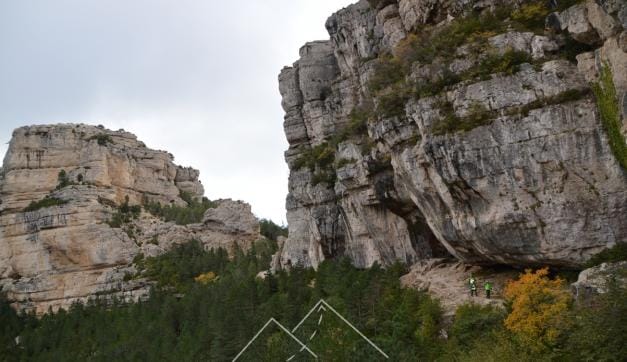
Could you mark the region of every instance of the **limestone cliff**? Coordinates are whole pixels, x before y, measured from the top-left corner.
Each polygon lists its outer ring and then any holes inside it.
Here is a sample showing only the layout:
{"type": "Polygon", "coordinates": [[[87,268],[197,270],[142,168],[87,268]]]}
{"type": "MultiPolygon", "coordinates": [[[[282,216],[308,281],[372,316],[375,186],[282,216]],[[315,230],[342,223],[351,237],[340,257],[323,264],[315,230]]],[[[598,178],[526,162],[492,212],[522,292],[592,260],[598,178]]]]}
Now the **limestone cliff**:
{"type": "Polygon", "coordinates": [[[178,225],[146,212],[146,204],[185,207],[190,200],[199,200],[204,192],[197,170],[177,166],[168,152],[149,149],[132,134],[122,130],[112,131],[99,127],[74,124],[23,127],[15,130],[8,149],[0,176],[0,287],[19,309],[31,309],[40,314],[50,308],[68,307],[73,301],[84,300],[97,294],[113,295],[126,299],[137,299],[148,292],[147,281],[141,279],[131,280],[127,276],[134,273],[133,259],[141,253],[148,256],[160,254],[174,244],[196,239],[202,242],[207,248],[224,247],[230,250],[237,245],[245,250],[259,237],[259,225],[248,204],[229,200],[216,201],[205,213],[200,222],[184,225],[178,225]],[[127,219],[119,219],[123,205],[136,211],[134,216],[123,214],[127,219]]]}
{"type": "Polygon", "coordinates": [[[290,145],[285,155],[290,171],[287,210],[289,236],[276,258],[275,267],[288,264],[317,265],[326,258],[349,256],[358,267],[399,260],[409,263],[429,257],[452,256],[469,263],[544,264],[578,266],[590,255],[616,243],[627,242],[627,184],[625,142],[627,131],[627,7],[624,1],[601,0],[544,2],[499,0],[481,1],[436,0],[363,0],[332,15],[326,24],[331,40],[311,42],[301,48],[299,61],[281,71],[279,82],[285,116],[284,130],[290,145]]]}

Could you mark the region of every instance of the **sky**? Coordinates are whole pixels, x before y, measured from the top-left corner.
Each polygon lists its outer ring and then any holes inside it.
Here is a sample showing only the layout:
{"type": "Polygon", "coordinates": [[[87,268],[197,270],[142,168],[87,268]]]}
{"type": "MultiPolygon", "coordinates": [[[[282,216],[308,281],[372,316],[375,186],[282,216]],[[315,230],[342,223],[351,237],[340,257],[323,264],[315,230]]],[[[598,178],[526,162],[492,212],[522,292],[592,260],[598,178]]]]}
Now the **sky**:
{"type": "Polygon", "coordinates": [[[277,78],[281,69],[297,60],[299,49],[305,42],[328,38],[324,23],[331,14],[357,0],[244,0],[232,1],[198,0],[4,0],[0,2],[0,153],[4,156],[13,128],[33,124],[74,123],[101,124],[113,131],[121,128],[134,133],[151,148],[167,150],[173,154],[177,164],[199,169],[206,196],[211,199],[232,198],[249,202],[256,216],[284,223],[288,172],[282,153],[288,148],[282,128],[283,118],[277,78]]]}

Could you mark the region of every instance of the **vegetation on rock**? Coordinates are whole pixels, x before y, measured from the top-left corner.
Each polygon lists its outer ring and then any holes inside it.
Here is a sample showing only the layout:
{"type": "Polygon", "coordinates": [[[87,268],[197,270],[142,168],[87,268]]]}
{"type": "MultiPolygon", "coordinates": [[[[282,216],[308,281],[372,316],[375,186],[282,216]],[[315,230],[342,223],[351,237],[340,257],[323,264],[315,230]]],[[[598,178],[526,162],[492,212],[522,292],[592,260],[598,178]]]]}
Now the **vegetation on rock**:
{"type": "Polygon", "coordinates": [[[599,78],[599,82],[593,85],[593,90],[596,97],[598,109],[600,114],[601,120],[607,133],[611,149],[623,169],[627,170],[627,145],[621,131],[621,124],[618,100],[610,68],[607,65],[602,67],[599,78]]]}
{"type": "Polygon", "coordinates": [[[66,171],[63,169],[59,171],[58,176],[58,183],[56,189],[61,189],[71,184],[72,184],[67,175],[66,171]]]}
{"type": "Polygon", "coordinates": [[[280,226],[275,223],[271,220],[267,219],[260,219],[260,234],[270,240],[276,241],[279,236],[288,237],[288,228],[285,226],[280,226]]]}
{"type": "MultiPolygon", "coordinates": [[[[405,113],[405,105],[409,99],[440,95],[448,88],[462,81],[484,80],[493,74],[503,74],[510,75],[519,71],[519,66],[524,63],[536,63],[527,52],[511,49],[499,53],[488,44],[488,38],[512,29],[519,31],[543,32],[546,15],[551,11],[545,2],[534,1],[514,9],[507,7],[500,7],[492,12],[485,12],[480,15],[463,17],[453,20],[444,27],[424,28],[410,34],[398,44],[392,54],[383,54],[375,60],[374,73],[369,80],[369,90],[376,99],[375,118],[403,117],[405,113]],[[457,74],[450,70],[450,66],[455,57],[457,49],[466,44],[470,53],[469,58],[477,60],[470,68],[457,74]],[[437,65],[437,71],[430,71],[431,75],[425,79],[413,80],[410,76],[416,64],[425,65],[437,65]]],[[[450,118],[442,120],[445,124],[439,127],[438,134],[444,134],[443,130],[468,130],[485,123],[470,119],[457,128],[452,124],[459,124],[458,120],[450,118]]],[[[564,55],[573,49],[582,49],[581,44],[567,37],[563,51],[564,55]]],[[[577,1],[568,1],[559,3],[559,9],[565,9],[577,1]]],[[[481,117],[487,123],[496,117],[485,117],[481,117]]]]}
{"type": "Polygon", "coordinates": [[[141,206],[137,205],[129,205],[129,198],[127,195],[123,204],[119,206],[115,212],[111,217],[107,223],[113,228],[119,228],[135,219],[139,217],[141,210],[141,206]]]}
{"type": "Polygon", "coordinates": [[[114,143],[110,135],[106,134],[98,134],[90,137],[86,140],[89,141],[96,140],[99,146],[105,146],[110,143],[114,143]]]}
{"type": "Polygon", "coordinates": [[[67,204],[67,201],[54,197],[50,196],[46,196],[41,200],[37,201],[33,201],[22,211],[26,212],[30,212],[49,207],[62,205],[67,204]]]}
{"type": "Polygon", "coordinates": [[[616,243],[612,248],[606,249],[595,255],[586,263],[586,267],[589,268],[599,265],[603,263],[610,262],[610,263],[615,262],[623,261],[627,260],[627,244],[623,243],[616,243]]]}
{"type": "Polygon", "coordinates": [[[162,218],[164,221],[168,222],[172,221],[179,225],[184,225],[201,222],[205,213],[208,209],[217,207],[217,203],[203,196],[199,201],[190,194],[185,192],[181,192],[180,197],[188,204],[185,206],[169,205],[163,206],[158,202],[144,202],[144,209],[155,216],[162,218]]]}

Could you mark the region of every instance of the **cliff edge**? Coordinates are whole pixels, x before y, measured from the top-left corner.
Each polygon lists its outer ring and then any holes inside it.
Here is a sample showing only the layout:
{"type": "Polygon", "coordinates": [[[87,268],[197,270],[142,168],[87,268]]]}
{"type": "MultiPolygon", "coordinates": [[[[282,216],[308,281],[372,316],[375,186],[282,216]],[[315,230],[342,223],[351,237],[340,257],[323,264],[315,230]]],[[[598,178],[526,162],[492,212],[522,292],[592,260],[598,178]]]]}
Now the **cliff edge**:
{"type": "Polygon", "coordinates": [[[22,127],[14,131],[0,174],[0,288],[17,308],[43,313],[50,308],[54,310],[99,295],[127,300],[136,300],[148,294],[149,284],[147,280],[129,277],[136,274],[132,261],[140,255],[153,256],[162,253],[174,245],[196,239],[207,248],[248,249],[253,241],[260,239],[258,222],[247,203],[229,200],[210,201],[203,197],[204,189],[198,178],[199,172],[194,169],[177,166],[168,152],[149,149],[132,133],[79,124],[60,124],[22,127]]]}
{"type": "Polygon", "coordinates": [[[311,42],[301,48],[299,61],[281,71],[279,82],[285,116],[284,129],[290,145],[284,156],[290,168],[289,193],[286,200],[289,237],[275,259],[275,269],[290,263],[316,267],[324,259],[347,256],[359,267],[401,261],[409,264],[427,258],[452,256],[470,264],[552,265],[578,267],[591,255],[615,244],[627,242],[627,154],[625,143],[627,132],[627,9],[625,2],[599,0],[546,2],[497,0],[487,1],[363,0],[332,15],[326,24],[331,40],[311,42]]]}

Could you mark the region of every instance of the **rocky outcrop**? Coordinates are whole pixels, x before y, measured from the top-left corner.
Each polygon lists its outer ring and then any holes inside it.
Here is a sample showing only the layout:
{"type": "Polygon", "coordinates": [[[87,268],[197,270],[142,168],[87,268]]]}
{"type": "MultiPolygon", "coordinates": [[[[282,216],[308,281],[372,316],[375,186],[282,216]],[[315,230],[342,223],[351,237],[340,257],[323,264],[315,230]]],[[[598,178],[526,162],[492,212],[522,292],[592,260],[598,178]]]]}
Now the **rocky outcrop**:
{"type": "Polygon", "coordinates": [[[465,304],[490,305],[503,308],[503,292],[508,281],[513,280],[518,276],[519,271],[507,268],[493,269],[470,265],[452,260],[438,259],[424,259],[411,266],[410,272],[401,277],[400,281],[402,286],[425,291],[439,300],[445,316],[453,316],[458,307],[465,304]],[[477,280],[478,296],[470,296],[469,279],[471,275],[477,280]],[[490,282],[492,286],[491,297],[487,298],[484,287],[486,282],[490,282]]]}
{"type": "Polygon", "coordinates": [[[577,281],[571,285],[574,297],[581,301],[585,301],[594,295],[607,293],[612,283],[616,283],[616,286],[623,287],[627,284],[627,261],[621,261],[623,262],[603,263],[597,266],[583,270],[579,275],[577,281]]]}
{"type": "MultiPolygon", "coordinates": [[[[627,135],[627,64],[624,2],[590,0],[547,14],[545,30],[518,31],[507,25],[498,34],[491,30],[472,37],[448,53],[418,54],[409,66],[400,64],[413,51],[425,51],[430,35],[448,31],[447,27],[466,16],[479,16],[503,6],[513,6],[512,12],[525,3],[504,1],[392,0],[388,1],[361,1],[332,15],[326,24],[331,40],[308,43],[301,49],[299,61],[281,71],[279,82],[285,113],[285,133],[290,146],[285,155],[290,171],[287,201],[289,236],[276,257],[276,266],[294,264],[315,266],[327,258],[347,256],[358,266],[399,261],[411,263],[427,258],[453,256],[466,263],[578,266],[591,255],[613,244],[627,242],[627,175],[610,146],[591,87],[604,67],[610,68],[617,96],[623,136],[627,135]],[[511,56],[525,58],[519,65],[500,68],[491,64],[511,56]],[[401,78],[396,68],[404,67],[401,78]],[[375,81],[386,85],[373,88],[375,81]]],[[[512,16],[497,21],[512,22],[512,16]]]]}
{"type": "Polygon", "coordinates": [[[156,256],[168,250],[174,245],[186,242],[190,240],[198,240],[208,248],[222,248],[231,253],[237,248],[247,250],[253,242],[262,238],[259,232],[259,221],[252,213],[250,205],[244,202],[227,199],[217,201],[217,206],[206,211],[201,222],[187,225],[178,225],[173,222],[166,223],[146,213],[137,220],[131,223],[133,230],[137,230],[136,241],[142,245],[141,251],[146,256],[156,256]]]}
{"type": "Polygon", "coordinates": [[[188,203],[182,198],[200,199],[204,192],[196,170],[175,165],[171,153],[149,149],[132,134],[122,130],[114,131],[87,125],[63,124],[23,127],[15,130],[5,157],[0,180],[0,287],[18,308],[43,312],[69,306],[73,301],[83,301],[96,295],[105,295],[134,300],[147,294],[149,283],[143,279],[131,280],[124,276],[135,273],[132,261],[138,254],[157,255],[175,244],[197,239],[207,248],[224,247],[231,250],[235,247],[246,249],[259,237],[259,225],[247,204],[228,200],[217,201],[215,207],[207,210],[201,223],[185,225],[165,222],[142,209],[137,218],[116,227],[110,222],[123,204],[140,206],[149,202],[183,207],[188,203]]]}

